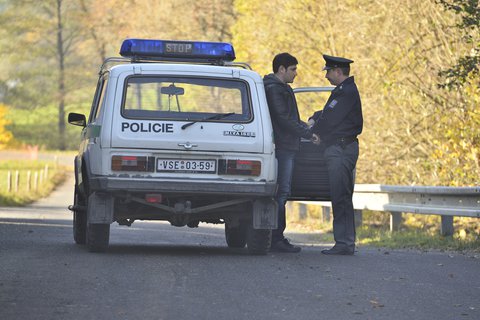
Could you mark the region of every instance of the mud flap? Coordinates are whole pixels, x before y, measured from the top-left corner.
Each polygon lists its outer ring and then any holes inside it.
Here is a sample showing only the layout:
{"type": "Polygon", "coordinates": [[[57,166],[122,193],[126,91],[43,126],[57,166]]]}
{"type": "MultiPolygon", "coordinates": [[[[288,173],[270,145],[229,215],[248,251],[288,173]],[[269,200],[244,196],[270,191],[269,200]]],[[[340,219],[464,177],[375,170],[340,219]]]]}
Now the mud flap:
{"type": "Polygon", "coordinates": [[[278,206],[275,200],[270,198],[266,198],[264,199],[258,199],[254,201],[253,208],[253,229],[276,229],[278,226],[278,206]]]}
{"type": "Polygon", "coordinates": [[[113,222],[113,210],[114,200],[112,196],[108,194],[96,192],[93,192],[88,199],[88,204],[87,215],[89,224],[109,224],[113,222]]]}

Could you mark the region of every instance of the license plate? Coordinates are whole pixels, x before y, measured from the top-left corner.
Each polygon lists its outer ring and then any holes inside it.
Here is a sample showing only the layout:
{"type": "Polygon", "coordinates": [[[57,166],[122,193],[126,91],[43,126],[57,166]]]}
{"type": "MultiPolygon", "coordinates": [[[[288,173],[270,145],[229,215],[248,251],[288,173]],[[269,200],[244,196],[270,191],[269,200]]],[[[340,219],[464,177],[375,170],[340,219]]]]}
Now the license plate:
{"type": "Polygon", "coordinates": [[[216,160],[190,160],[168,159],[157,159],[157,172],[168,172],[191,173],[216,173],[216,160]]]}

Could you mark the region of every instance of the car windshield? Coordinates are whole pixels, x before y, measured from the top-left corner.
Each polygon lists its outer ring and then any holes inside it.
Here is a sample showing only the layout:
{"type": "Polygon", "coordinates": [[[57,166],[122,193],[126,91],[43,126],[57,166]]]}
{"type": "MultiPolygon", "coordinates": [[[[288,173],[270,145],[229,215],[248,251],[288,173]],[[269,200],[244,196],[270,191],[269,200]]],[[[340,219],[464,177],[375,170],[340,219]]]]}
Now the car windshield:
{"type": "Polygon", "coordinates": [[[252,117],[247,86],[245,82],[237,80],[196,78],[174,77],[158,77],[134,76],[128,78],[125,91],[122,112],[123,116],[127,118],[146,119],[168,119],[190,121],[200,120],[230,122],[249,122],[252,117]],[[228,117],[218,118],[216,114],[232,114],[228,117]]]}

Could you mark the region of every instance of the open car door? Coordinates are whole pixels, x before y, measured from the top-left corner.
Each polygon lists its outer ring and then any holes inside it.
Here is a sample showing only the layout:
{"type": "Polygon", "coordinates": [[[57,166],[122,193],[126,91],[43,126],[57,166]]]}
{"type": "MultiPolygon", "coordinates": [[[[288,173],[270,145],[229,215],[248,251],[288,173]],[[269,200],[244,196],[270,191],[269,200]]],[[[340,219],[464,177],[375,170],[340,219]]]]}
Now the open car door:
{"type": "MultiPolygon", "coordinates": [[[[324,158],[324,150],[325,146],[321,143],[318,147],[308,140],[302,139],[299,152],[296,157],[295,162],[292,180],[291,194],[288,200],[330,201],[330,196],[328,175],[324,158]]],[[[298,88],[294,89],[300,114],[302,120],[307,121],[309,117],[313,115],[314,112],[322,109],[334,87],[307,87],[305,88],[298,88]]]]}

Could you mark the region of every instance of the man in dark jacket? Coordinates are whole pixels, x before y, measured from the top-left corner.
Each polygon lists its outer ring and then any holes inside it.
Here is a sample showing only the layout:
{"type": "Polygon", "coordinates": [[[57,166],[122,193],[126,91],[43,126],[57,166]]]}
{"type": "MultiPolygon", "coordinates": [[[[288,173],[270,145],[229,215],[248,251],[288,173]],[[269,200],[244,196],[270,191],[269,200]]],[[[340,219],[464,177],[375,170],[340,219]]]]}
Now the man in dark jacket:
{"type": "Polygon", "coordinates": [[[362,132],[363,126],[362,106],[359,93],[353,76],[349,77],[351,60],[343,58],[324,55],[326,66],[322,69],[327,71],[326,77],[332,85],[336,86],[322,110],[317,112],[310,118],[309,122],[313,127],[314,132],[319,135],[321,142],[325,144],[325,157],[329,178],[330,193],[334,217],[333,228],[335,243],[333,248],[321,252],[325,254],[346,255],[353,255],[355,250],[355,235],[354,212],[352,199],[354,184],[354,172],[359,153],[359,146],[357,136],[362,132]]]}
{"type": "Polygon", "coordinates": [[[302,251],[300,247],[292,245],[283,235],[286,226],[285,205],[291,189],[291,182],[295,155],[299,148],[301,137],[314,140],[319,139],[316,135],[314,136],[308,126],[300,120],[296,100],[292,89],[287,83],[292,83],[297,74],[297,59],[288,53],[281,53],[276,55],[273,61],[273,73],[264,77],[264,82],[267,100],[273,125],[278,171],[277,181],[278,187],[276,198],[278,205],[278,229],[272,230],[272,241],[271,250],[281,252],[297,252],[302,251]]]}

